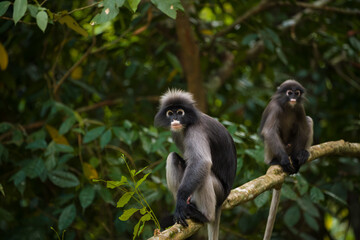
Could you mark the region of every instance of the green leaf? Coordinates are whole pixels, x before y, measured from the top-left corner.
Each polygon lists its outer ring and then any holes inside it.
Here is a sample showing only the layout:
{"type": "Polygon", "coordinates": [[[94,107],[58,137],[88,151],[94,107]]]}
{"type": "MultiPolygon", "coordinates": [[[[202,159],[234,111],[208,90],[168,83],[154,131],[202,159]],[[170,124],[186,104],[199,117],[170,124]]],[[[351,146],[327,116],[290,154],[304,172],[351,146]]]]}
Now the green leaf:
{"type": "Polygon", "coordinates": [[[300,195],[303,195],[308,191],[309,187],[308,183],[305,178],[300,175],[296,175],[297,182],[295,186],[296,186],[299,191],[300,195]]]}
{"type": "Polygon", "coordinates": [[[293,206],[287,210],[284,216],[284,220],[285,224],[289,227],[293,227],[296,223],[297,224],[300,219],[301,212],[297,205],[295,205],[293,206]]]}
{"type": "Polygon", "coordinates": [[[149,167],[148,166],[144,167],[144,168],[140,170],[135,173],[135,176],[142,172],[149,167]]]}
{"type": "Polygon", "coordinates": [[[318,209],[316,207],[311,201],[308,197],[304,197],[302,198],[298,198],[297,201],[299,205],[301,208],[312,216],[316,217],[320,217],[320,213],[318,209]]]}
{"type": "Polygon", "coordinates": [[[49,178],[52,183],[58,186],[63,188],[74,187],[78,186],[80,183],[76,176],[72,173],[61,170],[56,170],[49,173],[49,178]]]}
{"type": "Polygon", "coordinates": [[[4,122],[0,123],[0,134],[8,131],[12,128],[12,124],[11,124],[7,122],[4,122]]]}
{"type": "Polygon", "coordinates": [[[184,9],[182,5],[180,0],[165,0],[167,1],[161,0],[151,0],[152,3],[161,11],[170,17],[174,19],[176,18],[176,12],[179,10],[184,11],[184,9]]]}
{"type": "Polygon", "coordinates": [[[28,4],[27,9],[28,7],[29,12],[32,17],[36,18],[36,16],[39,11],[39,7],[35,5],[31,4],[28,4]]]}
{"type": "Polygon", "coordinates": [[[130,208],[132,209],[129,209],[125,210],[121,216],[118,218],[122,221],[126,221],[135,213],[140,209],[130,208]]]}
{"type": "Polygon", "coordinates": [[[41,158],[34,158],[36,159],[32,159],[30,163],[24,168],[24,172],[25,171],[27,176],[32,179],[36,177],[39,177],[44,174],[46,170],[44,162],[41,158]]]}
{"type": "Polygon", "coordinates": [[[267,191],[265,192],[257,197],[256,197],[254,201],[256,206],[258,207],[256,208],[261,208],[263,206],[269,201],[270,191],[267,191]]]}
{"type": "Polygon", "coordinates": [[[88,185],[82,189],[79,195],[79,200],[82,207],[84,209],[91,205],[95,197],[95,191],[93,187],[89,185],[88,185]]]}
{"type": "Polygon", "coordinates": [[[48,16],[46,12],[44,11],[39,11],[36,16],[36,21],[39,28],[44,32],[45,32],[48,22],[48,16]]]}
{"type": "Polygon", "coordinates": [[[133,236],[133,240],[138,236],[138,235],[140,224],[143,222],[139,220],[138,222],[134,227],[133,236]]]}
{"type": "Polygon", "coordinates": [[[127,178],[124,176],[122,176],[120,181],[107,181],[107,188],[112,189],[116,188],[117,187],[121,186],[127,183],[127,178]]]}
{"type": "Polygon", "coordinates": [[[26,11],[27,7],[27,0],[15,0],[14,4],[13,17],[15,24],[23,17],[26,11]]]}
{"type": "Polygon", "coordinates": [[[1,192],[4,197],[5,195],[4,189],[1,183],[0,185],[0,192],[1,192]]]}
{"type": "Polygon", "coordinates": [[[360,51],[360,41],[356,38],[353,36],[349,38],[349,40],[352,46],[358,51],[360,51]]]}
{"type": "Polygon", "coordinates": [[[136,12],[138,6],[141,1],[142,0],[127,0],[125,4],[125,6],[129,9],[134,13],[136,12]]]}
{"type": "Polygon", "coordinates": [[[103,133],[100,139],[100,146],[102,150],[110,141],[112,137],[112,134],[111,129],[108,129],[107,131],[103,133]]]}
{"type": "Polygon", "coordinates": [[[274,50],[276,50],[276,53],[280,60],[286,65],[288,65],[288,61],[285,55],[280,47],[278,47],[274,50]]]}
{"type": "Polygon", "coordinates": [[[318,203],[321,201],[323,201],[325,199],[324,195],[320,189],[316,187],[312,187],[310,191],[310,197],[313,202],[318,203]]]}
{"type": "Polygon", "coordinates": [[[114,203],[112,195],[109,189],[102,187],[101,188],[99,192],[99,194],[103,200],[107,203],[114,205],[116,204],[114,203]]]}
{"type": "Polygon", "coordinates": [[[144,175],[144,177],[139,180],[136,185],[135,188],[136,190],[142,183],[143,182],[144,182],[150,173],[146,173],[148,174],[144,175]]]}
{"type": "Polygon", "coordinates": [[[74,204],[72,204],[63,209],[63,210],[59,218],[58,227],[60,232],[66,229],[67,228],[72,224],[75,219],[76,215],[76,208],[74,204]]]}
{"type": "Polygon", "coordinates": [[[317,231],[319,230],[319,226],[318,223],[315,218],[314,218],[310,215],[306,213],[304,213],[305,222],[306,222],[308,226],[312,228],[313,230],[317,231]]]}
{"type": "Polygon", "coordinates": [[[59,131],[59,134],[62,135],[66,134],[69,131],[76,121],[76,118],[73,116],[69,117],[61,124],[59,131]]]}
{"type": "Polygon", "coordinates": [[[1,16],[5,14],[10,4],[10,1],[2,1],[4,2],[0,2],[0,16],[1,16]]]}
{"type": "Polygon", "coordinates": [[[88,143],[94,140],[100,136],[105,130],[105,126],[99,126],[101,127],[97,127],[92,129],[85,134],[83,141],[84,145],[86,143],[88,143]]]}
{"type": "Polygon", "coordinates": [[[41,139],[37,140],[28,144],[28,145],[24,148],[33,150],[40,149],[45,149],[47,148],[47,144],[45,140],[44,139],[41,139]]]}
{"type": "Polygon", "coordinates": [[[345,205],[347,205],[347,202],[346,202],[340,197],[333,193],[329,191],[324,191],[325,194],[333,198],[341,203],[345,205]]]}
{"type": "Polygon", "coordinates": [[[55,150],[56,152],[69,153],[74,153],[74,148],[72,146],[61,144],[55,143],[54,148],[55,146],[55,150]]]}
{"type": "Polygon", "coordinates": [[[252,33],[247,35],[242,39],[241,44],[244,45],[250,45],[250,43],[258,38],[258,34],[254,33],[252,33]]]}
{"type": "Polygon", "coordinates": [[[296,200],[298,197],[297,195],[292,189],[289,185],[285,184],[284,183],[282,189],[281,194],[287,198],[292,200],[296,200]]]}
{"type": "Polygon", "coordinates": [[[129,201],[134,194],[134,192],[125,192],[127,193],[123,194],[119,201],[117,203],[117,207],[120,208],[125,206],[129,201]]]}

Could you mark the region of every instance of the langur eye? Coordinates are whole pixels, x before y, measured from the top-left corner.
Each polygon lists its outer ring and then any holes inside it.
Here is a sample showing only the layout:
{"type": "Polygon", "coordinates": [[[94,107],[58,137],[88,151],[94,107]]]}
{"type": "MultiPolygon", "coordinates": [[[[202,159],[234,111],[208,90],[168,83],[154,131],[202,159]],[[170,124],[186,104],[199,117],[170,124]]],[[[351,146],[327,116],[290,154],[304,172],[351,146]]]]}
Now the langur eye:
{"type": "Polygon", "coordinates": [[[289,96],[293,94],[293,91],[291,90],[287,90],[286,93],[287,96],[289,96]]]}
{"type": "Polygon", "coordinates": [[[182,109],[178,109],[177,112],[178,115],[184,116],[185,114],[184,110],[182,109]]]}
{"type": "Polygon", "coordinates": [[[166,116],[169,117],[173,115],[173,111],[169,110],[166,112],[166,116]]]}
{"type": "Polygon", "coordinates": [[[296,96],[300,96],[301,94],[300,90],[296,90],[295,93],[296,96]]]}

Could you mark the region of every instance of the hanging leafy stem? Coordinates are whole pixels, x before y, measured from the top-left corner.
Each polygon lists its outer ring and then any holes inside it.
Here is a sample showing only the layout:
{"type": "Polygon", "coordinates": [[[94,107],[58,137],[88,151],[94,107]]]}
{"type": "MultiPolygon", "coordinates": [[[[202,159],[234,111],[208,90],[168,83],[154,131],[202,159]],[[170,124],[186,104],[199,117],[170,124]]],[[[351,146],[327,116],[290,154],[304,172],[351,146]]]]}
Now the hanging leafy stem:
{"type": "Polygon", "coordinates": [[[119,218],[122,221],[126,221],[133,215],[138,212],[142,215],[142,216],[134,228],[133,239],[139,236],[142,232],[144,228],[146,222],[152,220],[155,224],[157,229],[160,229],[160,224],[153,211],[146,200],[139,187],[144,182],[151,172],[144,175],[141,179],[137,181],[136,177],[148,167],[146,167],[136,172],[136,170],[130,168],[125,158],[124,154],[122,154],[121,158],[125,163],[132,179],[122,176],[120,181],[116,181],[92,180],[95,182],[106,182],[107,186],[106,187],[110,189],[118,188],[124,193],[121,197],[117,203],[117,208],[123,208],[129,203],[131,199],[135,200],[142,208],[127,208],[119,218]]]}

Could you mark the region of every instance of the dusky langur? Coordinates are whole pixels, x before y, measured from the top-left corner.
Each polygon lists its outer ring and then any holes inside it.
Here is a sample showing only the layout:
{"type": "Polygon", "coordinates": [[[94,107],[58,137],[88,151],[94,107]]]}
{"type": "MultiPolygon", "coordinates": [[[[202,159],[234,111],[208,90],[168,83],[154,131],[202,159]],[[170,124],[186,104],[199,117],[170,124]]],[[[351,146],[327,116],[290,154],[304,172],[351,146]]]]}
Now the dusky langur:
{"type": "MultiPolygon", "coordinates": [[[[313,120],[308,116],[306,116],[303,104],[305,89],[301,84],[294,80],[287,80],[280,85],[262,114],[260,129],[262,138],[263,138],[265,147],[265,163],[272,165],[280,165],[284,171],[290,174],[297,173],[302,165],[306,162],[309,156],[308,150],[312,144],[313,138],[313,120]]],[[[266,228],[265,232],[264,239],[270,239],[280,198],[280,190],[274,189],[266,228]]]]}
{"type": "Polygon", "coordinates": [[[208,235],[209,239],[218,239],[221,210],[222,204],[229,194],[236,175],[237,162],[237,158],[235,145],[231,136],[224,126],[216,120],[197,109],[194,102],[192,94],[179,90],[170,90],[161,96],[159,110],[155,117],[154,121],[156,126],[168,128],[171,130],[173,140],[180,151],[182,156],[174,152],[169,154],[166,161],[166,172],[167,184],[176,201],[176,206],[174,216],[175,222],[187,227],[186,219],[191,219],[197,222],[208,223],[208,235]]]}

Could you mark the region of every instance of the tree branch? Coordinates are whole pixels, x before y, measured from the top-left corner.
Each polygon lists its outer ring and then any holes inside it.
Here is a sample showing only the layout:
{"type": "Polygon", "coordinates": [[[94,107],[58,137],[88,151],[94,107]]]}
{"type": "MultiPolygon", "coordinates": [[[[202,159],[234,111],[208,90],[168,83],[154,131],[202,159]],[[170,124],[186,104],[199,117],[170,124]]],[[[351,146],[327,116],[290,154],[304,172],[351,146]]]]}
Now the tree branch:
{"type": "MultiPolygon", "coordinates": [[[[287,174],[283,172],[281,166],[274,165],[270,166],[266,174],[232,190],[230,194],[223,204],[221,209],[231,209],[241,204],[254,199],[262,193],[273,188],[278,188],[284,181],[287,174]]],[[[308,158],[308,162],[321,157],[332,155],[343,156],[360,157],[360,143],[350,143],[343,140],[328,142],[312,146],[310,149],[310,157],[308,158]]],[[[149,238],[149,240],[162,239],[184,239],[192,235],[200,229],[204,225],[192,222],[194,221],[188,221],[189,227],[185,228],[179,224],[176,224],[156,236],[149,238]]]]}

